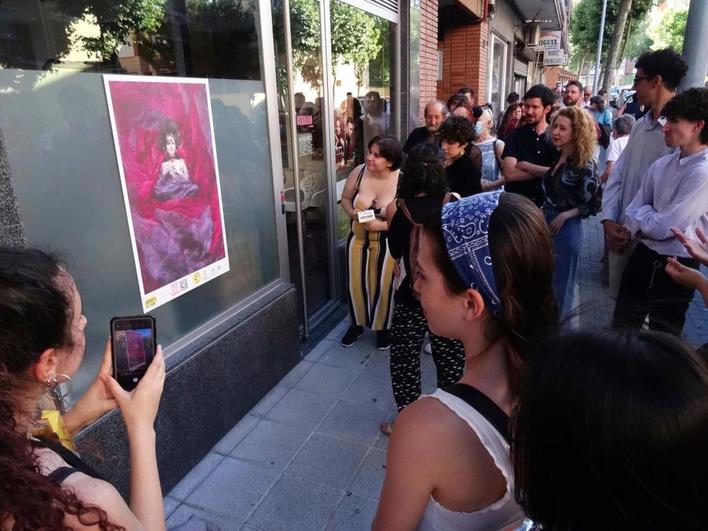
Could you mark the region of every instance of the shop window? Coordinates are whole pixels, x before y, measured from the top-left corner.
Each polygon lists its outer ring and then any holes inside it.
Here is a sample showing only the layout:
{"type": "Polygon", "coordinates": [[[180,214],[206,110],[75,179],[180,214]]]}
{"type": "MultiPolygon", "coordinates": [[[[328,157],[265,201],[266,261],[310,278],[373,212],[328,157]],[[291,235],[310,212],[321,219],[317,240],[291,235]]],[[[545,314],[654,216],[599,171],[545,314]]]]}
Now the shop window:
{"type": "MultiPolygon", "coordinates": [[[[140,314],[143,310],[114,140],[102,74],[164,77],[168,80],[201,79],[208,88],[210,109],[208,124],[213,128],[213,149],[220,185],[220,202],[211,206],[223,210],[223,226],[230,270],[151,311],[157,320],[158,341],[167,347],[278,277],[279,271],[270,152],[255,0],[127,0],[111,2],[100,0],[2,0],[0,10],[0,126],[29,244],[64,254],[79,285],[89,319],[87,360],[74,388],[79,392],[96,372],[112,315],[140,314]]],[[[158,133],[144,135],[132,150],[155,153],[158,133]]],[[[133,97],[139,113],[143,96],[139,92],[133,97]]],[[[146,132],[158,131],[146,117],[146,132]]],[[[163,121],[175,118],[165,111],[163,121]]]]}

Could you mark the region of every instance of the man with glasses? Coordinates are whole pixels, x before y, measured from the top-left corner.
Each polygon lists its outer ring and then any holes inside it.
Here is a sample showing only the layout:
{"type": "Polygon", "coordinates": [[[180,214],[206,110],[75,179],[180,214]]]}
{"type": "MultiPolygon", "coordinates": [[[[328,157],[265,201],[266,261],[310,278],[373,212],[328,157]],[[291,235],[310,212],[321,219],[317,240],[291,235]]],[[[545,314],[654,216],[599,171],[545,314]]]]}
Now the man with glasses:
{"type": "Polygon", "coordinates": [[[641,104],[650,109],[648,113],[637,121],[632,130],[626,147],[615,164],[603,194],[601,218],[609,250],[609,281],[611,297],[616,298],[624,269],[636,245],[636,239],[631,238],[631,233],[623,226],[626,221],[625,210],[640,188],[645,174],[650,165],[663,156],[671,153],[672,149],[665,144],[662,128],[665,123],[661,113],[666,103],[676,95],[676,89],[688,70],[688,64],[671,48],[645,53],[636,62],[637,71],[634,81],[635,96],[641,104]]]}

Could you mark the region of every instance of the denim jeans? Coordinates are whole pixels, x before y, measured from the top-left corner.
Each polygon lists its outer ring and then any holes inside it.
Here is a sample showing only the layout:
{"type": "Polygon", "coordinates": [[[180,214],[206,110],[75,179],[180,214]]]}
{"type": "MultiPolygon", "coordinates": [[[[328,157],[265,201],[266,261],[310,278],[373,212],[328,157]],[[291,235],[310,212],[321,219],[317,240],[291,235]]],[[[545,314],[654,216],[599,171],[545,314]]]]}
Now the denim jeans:
{"type": "MultiPolygon", "coordinates": [[[[573,300],[582,241],[582,226],[580,217],[576,216],[565,221],[560,231],[553,238],[555,260],[552,285],[559,307],[561,319],[567,318],[572,309],[573,300]]],[[[547,206],[543,208],[546,220],[549,224],[560,212],[553,208],[547,206]]]]}

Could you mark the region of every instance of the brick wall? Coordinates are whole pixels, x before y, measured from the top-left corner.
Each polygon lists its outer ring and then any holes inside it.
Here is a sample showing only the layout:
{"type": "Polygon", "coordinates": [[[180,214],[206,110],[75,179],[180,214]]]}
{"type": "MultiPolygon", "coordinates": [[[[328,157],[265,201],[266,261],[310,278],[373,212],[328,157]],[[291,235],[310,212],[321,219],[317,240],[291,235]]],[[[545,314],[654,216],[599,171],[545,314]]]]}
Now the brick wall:
{"type": "Polygon", "coordinates": [[[420,5],[420,98],[419,112],[422,121],[424,108],[428,101],[436,98],[437,91],[438,49],[438,0],[421,0],[420,5]]]}
{"type": "Polygon", "coordinates": [[[462,86],[470,86],[476,91],[478,104],[485,103],[487,99],[486,90],[488,36],[489,30],[488,23],[485,21],[465,26],[450,28],[446,28],[443,33],[443,39],[437,44],[443,53],[443,79],[437,83],[437,97],[445,101],[462,86]]]}

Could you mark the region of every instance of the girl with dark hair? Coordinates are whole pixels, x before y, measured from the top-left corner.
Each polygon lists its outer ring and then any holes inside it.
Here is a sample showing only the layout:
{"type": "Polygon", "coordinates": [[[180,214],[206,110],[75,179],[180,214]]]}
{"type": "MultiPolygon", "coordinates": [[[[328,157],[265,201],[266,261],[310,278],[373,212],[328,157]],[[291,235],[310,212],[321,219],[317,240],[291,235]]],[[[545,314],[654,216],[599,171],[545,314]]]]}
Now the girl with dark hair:
{"type": "Polygon", "coordinates": [[[515,103],[511,103],[507,108],[501,120],[499,128],[497,130],[497,138],[502,141],[505,141],[510,133],[512,131],[521,124],[523,113],[523,108],[521,104],[517,102],[515,103]]]}
{"type": "Polygon", "coordinates": [[[496,191],[477,195],[444,205],[441,217],[435,216],[426,220],[419,244],[415,288],[431,331],[436,334],[461,340],[465,351],[465,369],[460,382],[422,398],[405,408],[398,417],[389,444],[385,477],[373,530],[406,529],[460,531],[465,530],[514,528],[523,518],[523,512],[513,499],[513,472],[509,452],[508,418],[516,403],[530,347],[556,331],[558,314],[551,286],[553,255],[550,233],[541,212],[530,200],[518,195],[496,191]]]}
{"type": "Polygon", "coordinates": [[[604,529],[618,529],[631,531],[704,530],[708,521],[708,460],[708,368],[704,360],[672,336],[654,332],[624,333],[586,331],[574,333],[542,343],[534,352],[514,421],[512,450],[516,478],[515,497],[529,517],[543,530],[574,531],[604,529]]]}
{"type": "Polygon", "coordinates": [[[63,416],[64,426],[72,435],[102,414],[118,406],[126,424],[131,456],[131,502],[129,508],[114,487],[105,481],[75,454],[53,440],[36,436],[36,415],[43,397],[54,390],[58,379],[74,375],[84,356],[86,319],[82,313],[81,299],[71,276],[55,258],[36,250],[0,247],[0,528],[5,529],[47,529],[156,530],[165,529],[163,504],[156,460],[154,423],[165,377],[165,367],[160,347],[146,374],[133,392],[126,392],[110,375],[111,353],[108,345],[96,380],[74,407],[63,416]]]}
{"type": "MultiPolygon", "coordinates": [[[[393,392],[399,412],[420,396],[421,390],[420,356],[425,334],[429,329],[419,301],[413,290],[415,264],[410,263],[410,237],[415,225],[419,225],[432,214],[440,212],[442,205],[451,199],[443,169],[437,158],[437,151],[433,146],[421,144],[411,148],[401,178],[396,201],[389,204],[385,215],[390,221],[388,240],[391,254],[397,262],[403,261],[405,276],[396,292],[391,333],[391,345],[390,366],[393,392]]],[[[464,365],[464,350],[461,342],[437,336],[430,332],[430,341],[433,359],[436,366],[438,387],[443,388],[461,378],[464,365]]],[[[381,423],[381,430],[388,435],[391,431],[392,423],[381,423]]]]}
{"type": "Polygon", "coordinates": [[[480,149],[472,144],[474,127],[468,119],[458,116],[451,116],[442,123],[438,131],[443,155],[443,164],[450,191],[464,197],[482,192],[481,180],[482,156],[480,149]]]}
{"type": "Polygon", "coordinates": [[[399,139],[387,136],[376,136],[369,142],[366,163],[354,168],[347,178],[341,197],[341,206],[352,220],[350,233],[347,239],[347,259],[349,306],[351,325],[341,340],[341,344],[346,347],[352,346],[362,334],[366,325],[376,332],[377,348],[381,350],[389,349],[390,343],[388,331],[390,325],[392,310],[394,261],[388,249],[387,240],[388,222],[385,216],[386,207],[395,199],[400,167],[403,152],[399,139]],[[359,223],[358,213],[373,209],[376,218],[369,221],[359,223]]]}

